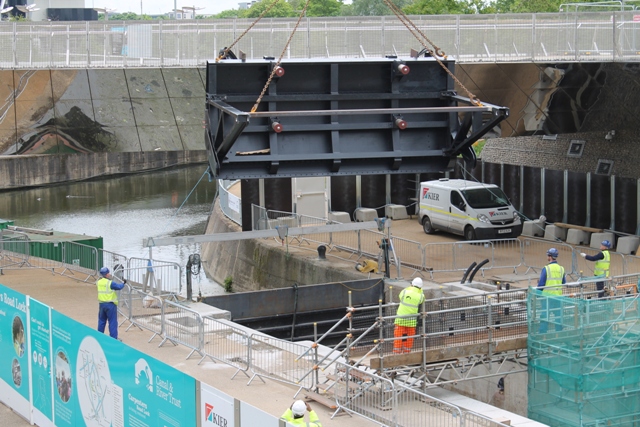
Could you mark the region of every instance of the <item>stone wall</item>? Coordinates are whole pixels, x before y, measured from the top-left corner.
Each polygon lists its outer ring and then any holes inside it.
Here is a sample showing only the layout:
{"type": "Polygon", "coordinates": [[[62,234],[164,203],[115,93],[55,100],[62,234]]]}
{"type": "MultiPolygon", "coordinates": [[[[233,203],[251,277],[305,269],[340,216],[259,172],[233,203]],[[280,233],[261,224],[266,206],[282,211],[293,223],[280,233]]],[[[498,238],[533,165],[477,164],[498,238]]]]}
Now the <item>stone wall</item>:
{"type": "Polygon", "coordinates": [[[483,161],[491,163],[500,163],[559,170],[568,170],[581,173],[595,173],[599,159],[614,161],[611,174],[619,177],[634,178],[639,177],[640,152],[637,148],[640,143],[640,138],[630,132],[622,131],[615,132],[611,140],[604,139],[608,131],[567,134],[559,134],[555,140],[544,139],[540,136],[530,136],[488,139],[480,156],[483,161]],[[585,141],[582,157],[571,157],[567,155],[572,140],[578,140],[585,141]]]}

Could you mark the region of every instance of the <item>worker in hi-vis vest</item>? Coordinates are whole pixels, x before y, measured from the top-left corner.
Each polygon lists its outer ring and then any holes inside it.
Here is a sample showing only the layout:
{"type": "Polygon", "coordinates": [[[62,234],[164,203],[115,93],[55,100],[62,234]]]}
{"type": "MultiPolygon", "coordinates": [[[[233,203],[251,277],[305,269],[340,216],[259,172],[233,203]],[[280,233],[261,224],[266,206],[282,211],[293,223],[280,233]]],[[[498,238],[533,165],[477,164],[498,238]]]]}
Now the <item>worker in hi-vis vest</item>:
{"type": "Polygon", "coordinates": [[[421,305],[425,300],[422,288],[423,283],[421,278],[417,277],[413,279],[411,286],[404,289],[399,295],[400,301],[396,316],[405,316],[414,315],[410,317],[396,317],[395,322],[393,352],[398,355],[403,352],[408,353],[412,350],[414,339],[411,337],[415,335],[417,320],[417,314],[421,305]]]}
{"type": "Polygon", "coordinates": [[[282,414],[281,419],[292,425],[298,426],[317,427],[321,427],[318,415],[310,406],[310,404],[301,400],[297,400],[282,414]],[[305,411],[309,412],[309,422],[305,422],[304,415],[305,411]]]}
{"type": "Polygon", "coordinates": [[[540,321],[540,333],[547,333],[551,313],[554,315],[555,331],[557,332],[562,330],[562,305],[559,299],[563,293],[562,285],[566,283],[565,269],[556,262],[559,255],[558,249],[550,248],[547,252],[548,264],[542,269],[537,288],[546,298],[541,299],[542,305],[542,309],[540,321]]]}
{"type": "MultiPolygon", "coordinates": [[[[583,253],[579,254],[588,261],[595,261],[594,270],[594,276],[599,277],[608,278],[610,275],[610,254],[611,242],[608,240],[603,240],[601,244],[599,253],[593,256],[583,253]]],[[[606,283],[605,281],[595,283],[598,293],[598,298],[604,298],[605,294],[604,288],[606,283]]]]}
{"type": "Polygon", "coordinates": [[[101,277],[96,281],[96,285],[98,293],[99,308],[98,323],[98,331],[103,333],[108,320],[109,326],[109,333],[112,338],[118,339],[118,330],[117,309],[118,299],[116,291],[121,290],[126,282],[120,283],[114,280],[107,267],[103,267],[98,271],[101,277]]]}

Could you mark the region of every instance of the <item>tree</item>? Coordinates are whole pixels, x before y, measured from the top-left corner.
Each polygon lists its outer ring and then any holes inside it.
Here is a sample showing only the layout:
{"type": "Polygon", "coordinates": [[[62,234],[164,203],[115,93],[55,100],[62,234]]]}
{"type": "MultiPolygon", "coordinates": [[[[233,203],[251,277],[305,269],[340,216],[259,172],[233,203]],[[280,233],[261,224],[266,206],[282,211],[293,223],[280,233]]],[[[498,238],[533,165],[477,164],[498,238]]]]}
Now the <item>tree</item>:
{"type": "MultiPolygon", "coordinates": [[[[306,15],[310,17],[334,16],[338,16],[342,5],[342,1],[338,0],[310,0],[306,15]]],[[[304,3],[302,3],[302,7],[304,7],[304,3]]]]}
{"type": "MultiPolygon", "coordinates": [[[[393,13],[385,3],[384,0],[353,0],[353,15],[360,16],[376,16],[393,15],[393,13]]],[[[402,9],[410,4],[412,0],[391,0],[398,8],[402,9]]]]}
{"type": "MultiPolygon", "coordinates": [[[[467,14],[490,13],[495,13],[496,9],[493,3],[482,0],[415,0],[417,1],[413,4],[402,9],[405,13],[415,15],[429,15],[452,14],[467,14]]],[[[504,0],[508,2],[513,0],[504,0]]]]}
{"type": "MultiPolygon", "coordinates": [[[[270,8],[272,9],[263,17],[290,17],[295,16],[294,10],[290,4],[284,0],[278,0],[274,7],[270,8]]],[[[253,4],[247,11],[246,15],[243,17],[250,18],[257,18],[272,4],[274,0],[262,0],[257,3],[253,4]]]]}
{"type": "Polygon", "coordinates": [[[210,17],[210,18],[215,19],[227,19],[240,18],[244,16],[245,11],[241,10],[236,10],[232,9],[230,10],[226,10],[219,13],[210,17]]]}
{"type": "MultiPolygon", "coordinates": [[[[531,13],[554,12],[558,12],[561,4],[572,3],[585,3],[581,0],[497,0],[495,4],[496,10],[499,13],[531,13]]],[[[584,8],[581,10],[590,10],[584,8]]],[[[600,11],[604,9],[596,9],[600,11]]]]}

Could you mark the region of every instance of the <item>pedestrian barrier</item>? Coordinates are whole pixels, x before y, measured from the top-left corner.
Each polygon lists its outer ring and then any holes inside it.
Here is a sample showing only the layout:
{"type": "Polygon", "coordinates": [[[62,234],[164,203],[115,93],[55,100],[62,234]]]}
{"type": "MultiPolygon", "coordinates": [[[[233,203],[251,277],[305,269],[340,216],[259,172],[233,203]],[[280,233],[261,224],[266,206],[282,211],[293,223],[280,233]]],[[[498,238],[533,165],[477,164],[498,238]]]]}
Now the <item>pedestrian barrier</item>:
{"type": "Polygon", "coordinates": [[[152,332],[153,334],[149,340],[150,343],[156,336],[162,335],[164,331],[162,319],[162,299],[145,292],[126,283],[121,293],[123,296],[123,301],[126,301],[124,310],[127,310],[127,319],[130,323],[126,330],[127,331],[133,326],[152,332]]]}
{"type": "Polygon", "coordinates": [[[235,180],[218,180],[218,188],[219,204],[223,214],[238,225],[242,226],[241,199],[228,191],[229,188],[239,181],[235,180]]]}
{"type": "Polygon", "coordinates": [[[204,324],[203,349],[204,354],[198,364],[208,357],[215,361],[219,361],[237,369],[232,378],[233,379],[240,372],[244,373],[249,378],[248,371],[250,367],[250,348],[251,346],[249,334],[244,330],[237,327],[231,322],[204,316],[203,319],[204,324]]]}
{"type": "Polygon", "coordinates": [[[540,272],[548,263],[546,252],[551,248],[555,248],[559,251],[558,261],[565,269],[565,274],[574,275],[578,272],[575,267],[573,250],[572,246],[561,242],[530,238],[521,238],[522,244],[522,263],[527,269],[525,274],[531,271],[540,272]]]}
{"type": "Polygon", "coordinates": [[[391,241],[401,269],[407,270],[406,271],[411,274],[407,274],[401,271],[400,277],[412,277],[416,275],[424,269],[424,264],[422,246],[417,242],[397,237],[392,237],[391,241]]]}
{"type": "Polygon", "coordinates": [[[18,269],[24,266],[29,266],[29,245],[27,239],[19,239],[5,240],[3,235],[0,235],[0,270],[5,269],[18,269]]]}
{"type": "Polygon", "coordinates": [[[165,299],[162,302],[162,312],[161,317],[163,333],[163,339],[159,346],[163,346],[168,340],[175,345],[181,344],[192,349],[186,359],[189,359],[195,351],[203,357],[203,348],[204,324],[202,316],[196,311],[189,308],[184,305],[165,299]]]}
{"type": "Polygon", "coordinates": [[[156,295],[176,295],[180,293],[181,289],[181,268],[178,263],[151,259],[146,259],[133,257],[128,260],[126,269],[123,273],[126,278],[131,282],[141,287],[143,291],[149,290],[156,295]]]}
{"type": "Polygon", "coordinates": [[[67,276],[71,275],[75,276],[74,272],[82,273],[87,275],[83,281],[96,280],[98,275],[99,266],[98,255],[98,250],[94,247],[73,242],[59,242],[62,249],[62,253],[61,260],[64,265],[64,270],[59,274],[67,276]]]}
{"type": "Polygon", "coordinates": [[[416,390],[394,382],[388,379],[375,374],[374,372],[340,362],[336,364],[335,375],[338,379],[334,388],[338,410],[333,414],[332,418],[340,411],[357,414],[383,425],[403,427],[432,425],[446,427],[463,426],[462,411],[457,407],[416,390]]]}
{"type": "Polygon", "coordinates": [[[125,279],[128,277],[124,277],[124,270],[128,264],[128,257],[120,254],[102,249],[98,249],[98,269],[104,267],[108,267],[113,275],[117,280],[121,282],[125,279]]]}
{"type": "Polygon", "coordinates": [[[303,389],[310,390],[314,387],[314,375],[306,375],[309,371],[314,369],[317,365],[316,357],[314,352],[307,352],[308,347],[300,344],[281,340],[265,335],[253,332],[250,336],[250,367],[252,375],[248,383],[249,384],[257,377],[261,379],[268,378],[299,387],[298,392],[303,389]]]}

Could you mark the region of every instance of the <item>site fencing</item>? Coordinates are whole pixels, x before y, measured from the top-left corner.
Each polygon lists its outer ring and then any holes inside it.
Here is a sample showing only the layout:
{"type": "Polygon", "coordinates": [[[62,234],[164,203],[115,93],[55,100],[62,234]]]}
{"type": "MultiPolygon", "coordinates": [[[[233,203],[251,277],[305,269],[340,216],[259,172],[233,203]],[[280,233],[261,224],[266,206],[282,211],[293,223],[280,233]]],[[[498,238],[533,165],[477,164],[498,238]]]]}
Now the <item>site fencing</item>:
{"type": "Polygon", "coordinates": [[[204,316],[203,319],[204,324],[203,345],[204,354],[198,365],[207,357],[214,361],[219,361],[224,363],[237,369],[232,378],[233,379],[240,372],[249,377],[248,371],[250,367],[251,359],[251,351],[250,334],[227,320],[222,320],[204,316]]]}
{"type": "MultiPolygon", "coordinates": [[[[44,22],[0,22],[0,68],[15,68],[197,67],[216,57],[219,50],[231,44],[254,21],[249,19],[217,19],[219,20],[44,22]]],[[[639,61],[640,36],[634,10],[622,11],[521,14],[410,16],[418,28],[428,29],[428,36],[449,56],[459,62],[510,62],[639,61]]],[[[411,48],[420,49],[420,44],[398,19],[388,16],[338,17],[306,18],[301,21],[286,53],[286,58],[328,58],[381,57],[391,54],[408,55],[411,48]]],[[[246,53],[248,59],[261,59],[266,55],[277,56],[297,23],[295,18],[261,19],[234,48],[246,53]]]]}
{"type": "Polygon", "coordinates": [[[218,180],[218,190],[219,204],[222,211],[225,216],[242,227],[241,199],[229,191],[229,188],[239,181],[233,180],[218,180]]]}
{"type": "Polygon", "coordinates": [[[176,303],[166,299],[162,301],[162,312],[161,319],[163,327],[163,339],[159,346],[164,345],[168,340],[175,345],[180,344],[191,349],[191,351],[187,357],[188,360],[195,351],[203,357],[204,341],[204,321],[202,316],[195,310],[189,308],[183,304],[176,303]]]}
{"type": "Polygon", "coordinates": [[[132,257],[128,259],[126,268],[123,272],[124,277],[130,282],[144,291],[150,290],[155,295],[176,295],[180,293],[181,289],[181,269],[180,265],[174,262],[165,261],[132,257]]]}
{"type": "Polygon", "coordinates": [[[338,379],[334,387],[338,409],[334,416],[340,411],[359,415],[386,426],[402,427],[421,426],[438,426],[447,427],[480,426],[495,427],[507,425],[470,411],[463,411],[458,407],[417,390],[378,375],[371,371],[339,362],[335,368],[335,375],[338,379]]]}
{"type": "Polygon", "coordinates": [[[164,329],[164,324],[162,321],[162,310],[163,302],[160,297],[151,295],[126,283],[125,286],[120,292],[120,297],[119,310],[126,318],[122,323],[129,320],[130,324],[125,331],[127,331],[134,326],[154,333],[149,340],[150,343],[156,336],[162,336],[164,329]]]}

